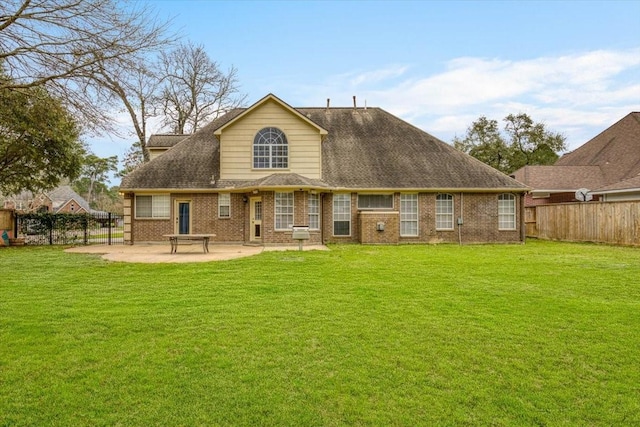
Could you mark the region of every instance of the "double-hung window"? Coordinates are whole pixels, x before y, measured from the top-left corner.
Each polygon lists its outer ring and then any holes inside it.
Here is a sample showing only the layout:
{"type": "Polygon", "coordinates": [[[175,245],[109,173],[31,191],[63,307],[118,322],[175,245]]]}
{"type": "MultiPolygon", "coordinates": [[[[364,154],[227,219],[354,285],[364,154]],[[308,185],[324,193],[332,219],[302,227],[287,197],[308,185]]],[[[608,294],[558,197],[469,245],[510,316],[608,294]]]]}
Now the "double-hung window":
{"type": "Polygon", "coordinates": [[[280,129],[273,127],[268,127],[260,130],[255,136],[253,146],[253,168],[258,169],[284,169],[288,168],[288,144],[286,136],[280,129]]]}
{"type": "Polygon", "coordinates": [[[135,214],[136,218],[141,218],[166,219],[170,217],[170,196],[166,194],[164,195],[136,195],[135,200],[135,214]]]}
{"type": "Polygon", "coordinates": [[[418,236],[418,194],[400,194],[400,235],[409,237],[414,236],[418,236]]]}
{"type": "Polygon", "coordinates": [[[516,230],[516,205],[515,196],[512,194],[505,194],[498,195],[498,226],[499,230],[516,230]]]}
{"type": "Polygon", "coordinates": [[[312,230],[318,230],[320,227],[319,201],[319,194],[308,194],[308,214],[309,228],[312,230]]]}
{"type": "Polygon", "coordinates": [[[436,197],[436,230],[454,230],[454,215],[453,196],[450,194],[438,194],[436,197]]]}
{"type": "Polygon", "coordinates": [[[275,230],[288,230],[293,226],[294,214],[294,192],[275,192],[275,230]]]}
{"type": "Polygon", "coordinates": [[[230,200],[230,193],[218,193],[218,218],[230,218],[230,209],[231,205],[230,200]]]}
{"type": "Polygon", "coordinates": [[[351,212],[351,194],[334,194],[333,199],[333,236],[350,236],[351,212]]]}

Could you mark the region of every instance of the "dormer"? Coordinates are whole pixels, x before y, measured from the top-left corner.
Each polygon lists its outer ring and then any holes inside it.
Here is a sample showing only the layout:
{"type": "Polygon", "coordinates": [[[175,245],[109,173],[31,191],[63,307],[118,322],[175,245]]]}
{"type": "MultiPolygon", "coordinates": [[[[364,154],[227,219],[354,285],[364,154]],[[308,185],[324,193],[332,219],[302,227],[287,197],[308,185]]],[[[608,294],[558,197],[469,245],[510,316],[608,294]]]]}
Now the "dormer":
{"type": "Polygon", "coordinates": [[[313,179],[320,179],[322,174],[321,143],[328,132],[306,116],[270,93],[233,119],[214,131],[220,142],[220,178],[226,180],[256,180],[276,173],[294,173],[313,179]]]}

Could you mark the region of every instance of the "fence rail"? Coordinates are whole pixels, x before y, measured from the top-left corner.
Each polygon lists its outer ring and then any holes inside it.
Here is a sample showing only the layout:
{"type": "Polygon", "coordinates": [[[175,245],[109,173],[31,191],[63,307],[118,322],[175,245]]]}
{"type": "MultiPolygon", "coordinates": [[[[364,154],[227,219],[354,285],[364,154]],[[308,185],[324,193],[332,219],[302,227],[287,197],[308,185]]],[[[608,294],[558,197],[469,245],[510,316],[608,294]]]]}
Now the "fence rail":
{"type": "Polygon", "coordinates": [[[111,213],[97,213],[89,214],[49,213],[33,213],[17,214],[15,227],[18,237],[24,238],[25,245],[45,245],[68,244],[84,245],[93,244],[123,244],[123,216],[111,213]]]}
{"type": "Polygon", "coordinates": [[[542,205],[527,209],[526,218],[527,236],[553,240],[593,242],[626,245],[640,246],[640,201],[632,201],[630,202],[601,202],[575,203],[551,205],[542,205]]]}

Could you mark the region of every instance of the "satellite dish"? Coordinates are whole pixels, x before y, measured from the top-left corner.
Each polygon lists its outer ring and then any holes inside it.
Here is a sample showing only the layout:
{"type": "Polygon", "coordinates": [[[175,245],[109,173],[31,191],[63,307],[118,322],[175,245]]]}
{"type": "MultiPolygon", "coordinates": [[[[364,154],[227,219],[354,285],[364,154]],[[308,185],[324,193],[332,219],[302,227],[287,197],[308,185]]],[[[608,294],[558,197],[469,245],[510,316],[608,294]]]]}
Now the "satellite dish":
{"type": "Polygon", "coordinates": [[[585,188],[580,188],[582,189],[577,190],[575,194],[575,199],[582,202],[586,202],[590,201],[594,198],[593,197],[589,190],[585,188]]]}

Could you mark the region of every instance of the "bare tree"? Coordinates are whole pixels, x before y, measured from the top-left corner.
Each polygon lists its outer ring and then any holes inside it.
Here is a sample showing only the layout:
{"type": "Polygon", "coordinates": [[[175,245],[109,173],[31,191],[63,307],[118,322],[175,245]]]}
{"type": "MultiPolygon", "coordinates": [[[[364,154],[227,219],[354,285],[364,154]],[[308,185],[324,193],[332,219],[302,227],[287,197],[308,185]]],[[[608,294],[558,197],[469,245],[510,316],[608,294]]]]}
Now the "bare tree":
{"type": "Polygon", "coordinates": [[[0,0],[0,60],[10,78],[0,88],[17,90],[46,85],[52,95],[64,100],[70,110],[78,117],[89,130],[108,130],[113,122],[110,113],[114,107],[113,88],[100,85],[101,81],[93,78],[99,69],[136,69],[148,53],[165,47],[171,39],[165,35],[169,23],[161,23],[147,6],[110,0],[0,0]]]}
{"type": "Polygon", "coordinates": [[[194,132],[207,122],[216,118],[234,108],[241,106],[246,99],[246,95],[240,93],[237,77],[237,71],[236,67],[231,67],[226,73],[220,70],[218,63],[211,60],[202,46],[186,43],[171,51],[162,53],[160,61],[160,73],[163,77],[163,87],[161,97],[165,119],[164,125],[170,127],[174,133],[181,134],[194,132]]]}
{"type": "Polygon", "coordinates": [[[160,79],[149,66],[144,65],[131,69],[124,69],[116,67],[107,68],[100,63],[92,74],[92,78],[96,80],[103,88],[107,88],[110,92],[112,97],[120,102],[129,116],[137,139],[136,144],[140,147],[145,162],[149,160],[149,154],[146,146],[147,136],[147,126],[148,120],[156,115],[156,108],[159,98],[160,79]]]}

